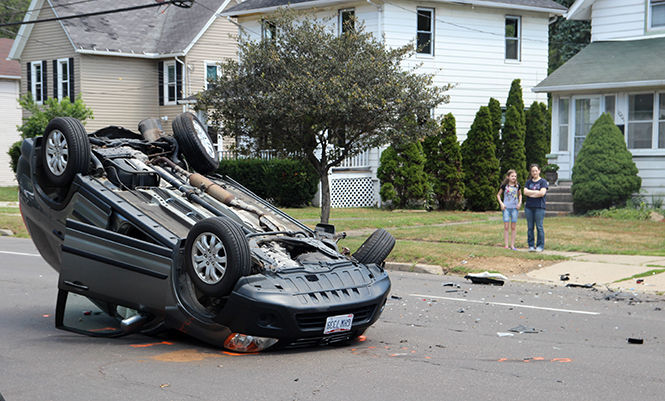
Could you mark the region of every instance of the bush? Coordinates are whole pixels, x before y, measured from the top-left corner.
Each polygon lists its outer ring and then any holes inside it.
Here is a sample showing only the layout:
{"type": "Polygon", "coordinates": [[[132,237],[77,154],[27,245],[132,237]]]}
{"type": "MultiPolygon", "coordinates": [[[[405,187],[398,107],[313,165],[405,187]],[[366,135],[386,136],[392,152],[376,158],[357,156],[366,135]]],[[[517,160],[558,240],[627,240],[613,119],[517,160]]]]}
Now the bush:
{"type": "Polygon", "coordinates": [[[271,200],[280,207],[297,207],[309,204],[312,200],[318,188],[319,176],[309,163],[293,159],[274,159],[270,160],[254,159],[238,159],[236,160],[222,160],[218,172],[234,179],[260,197],[271,200]]]}
{"type": "Polygon", "coordinates": [[[19,102],[22,108],[29,113],[29,117],[23,119],[23,124],[17,128],[21,133],[22,138],[31,138],[37,136],[42,135],[48,123],[55,117],[74,117],[81,121],[85,124],[85,120],[94,118],[92,110],[86,107],[83,101],[79,96],[73,103],[67,96],[61,100],[49,98],[41,106],[34,102],[31,92],[20,97],[19,102]]]}
{"type": "Polygon", "coordinates": [[[638,170],[632,159],[632,155],[627,149],[623,134],[615,125],[609,114],[603,114],[596,120],[588,134],[578,155],[572,171],[572,193],[576,211],[584,211],[607,208],[624,205],[631,195],[639,190],[641,186],[641,179],[638,175],[638,170]]]}
{"type": "Polygon", "coordinates": [[[511,106],[515,106],[520,115],[522,125],[525,126],[526,124],[524,108],[523,96],[523,92],[521,86],[521,79],[516,79],[512,81],[511,86],[508,97],[506,103],[506,112],[511,106]]]}
{"type": "Polygon", "coordinates": [[[542,167],[547,164],[547,160],[546,156],[550,151],[550,112],[545,104],[538,102],[533,102],[526,114],[526,131],[525,142],[526,164],[528,166],[535,163],[542,167]]]}
{"type": "Polygon", "coordinates": [[[381,183],[380,195],[383,201],[391,201],[395,207],[405,208],[423,200],[430,189],[427,175],[424,170],[425,158],[420,141],[401,144],[393,144],[382,152],[377,175],[381,183]]]}
{"type": "Polygon", "coordinates": [[[19,158],[21,154],[21,149],[22,141],[17,141],[11,145],[8,152],[7,152],[10,157],[10,166],[12,170],[15,174],[17,167],[19,158]]]}
{"type": "Polygon", "coordinates": [[[502,158],[500,163],[501,167],[501,173],[504,174],[510,169],[516,170],[518,182],[523,186],[526,181],[527,175],[527,171],[525,151],[525,127],[522,123],[521,116],[515,105],[509,107],[507,111],[502,135],[503,147],[502,158]]]}
{"type": "Polygon", "coordinates": [[[477,114],[465,141],[461,147],[464,174],[466,207],[475,211],[494,210],[498,207],[496,197],[500,181],[499,172],[499,162],[495,155],[495,146],[493,142],[491,119],[488,107],[482,106],[477,114]]]}
{"type": "Polygon", "coordinates": [[[425,165],[425,170],[430,179],[434,196],[439,209],[453,210],[462,208],[464,203],[463,193],[464,189],[461,149],[457,139],[455,117],[451,114],[447,114],[444,118],[439,129],[436,134],[426,138],[423,143],[423,148],[426,160],[425,165]]]}
{"type": "Polygon", "coordinates": [[[493,135],[494,143],[496,147],[496,151],[495,154],[497,159],[501,160],[502,154],[501,156],[502,147],[501,134],[502,118],[503,114],[500,103],[496,98],[490,98],[488,106],[492,123],[493,135]]]}

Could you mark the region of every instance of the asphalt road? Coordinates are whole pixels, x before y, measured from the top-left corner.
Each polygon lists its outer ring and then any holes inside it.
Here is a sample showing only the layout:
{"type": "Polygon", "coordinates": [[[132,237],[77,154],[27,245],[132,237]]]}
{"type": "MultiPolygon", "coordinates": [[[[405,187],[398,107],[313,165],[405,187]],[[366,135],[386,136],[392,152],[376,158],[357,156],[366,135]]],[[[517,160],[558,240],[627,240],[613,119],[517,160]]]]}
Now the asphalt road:
{"type": "Polygon", "coordinates": [[[516,400],[663,400],[665,392],[663,373],[665,349],[665,301],[654,297],[636,302],[625,300],[605,300],[606,292],[583,289],[554,288],[532,284],[510,283],[503,287],[473,285],[460,278],[396,272],[391,274],[395,299],[390,299],[381,319],[366,332],[366,340],[351,346],[234,356],[183,336],[151,337],[136,335],[115,339],[91,338],[54,329],[57,274],[36,253],[30,240],[0,238],[0,393],[7,401],[72,400],[516,400]],[[502,335],[518,325],[538,329],[538,333],[502,335]],[[630,336],[644,339],[643,345],[627,344],[630,336]],[[461,289],[441,285],[451,281],[460,284],[461,289]]]}

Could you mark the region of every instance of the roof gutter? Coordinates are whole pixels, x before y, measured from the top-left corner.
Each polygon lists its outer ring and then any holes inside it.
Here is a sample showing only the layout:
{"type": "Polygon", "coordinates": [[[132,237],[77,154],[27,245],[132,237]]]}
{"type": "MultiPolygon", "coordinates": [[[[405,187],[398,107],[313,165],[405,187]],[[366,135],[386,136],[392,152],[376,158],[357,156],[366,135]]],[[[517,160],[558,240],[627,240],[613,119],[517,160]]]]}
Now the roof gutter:
{"type": "Polygon", "coordinates": [[[597,83],[572,85],[550,86],[535,87],[531,90],[536,93],[557,92],[572,92],[593,90],[616,89],[624,89],[650,87],[661,86],[665,86],[665,80],[651,80],[647,81],[635,81],[617,82],[597,83]]]}
{"type": "Polygon", "coordinates": [[[8,75],[0,75],[0,79],[7,79],[16,80],[20,80],[21,78],[20,76],[8,75]]]}
{"type": "Polygon", "coordinates": [[[157,53],[140,53],[106,50],[75,49],[77,53],[87,55],[110,56],[123,57],[127,57],[149,59],[159,59],[166,58],[185,57],[185,52],[163,54],[157,53]]]}
{"type": "MultiPolygon", "coordinates": [[[[255,14],[264,14],[273,12],[280,8],[287,6],[293,9],[301,9],[323,7],[343,3],[350,3],[354,1],[350,0],[316,0],[302,3],[276,6],[228,12],[220,14],[223,16],[229,16],[234,17],[255,14]]],[[[478,6],[492,8],[508,9],[525,11],[542,12],[558,15],[564,15],[567,10],[511,4],[480,0],[435,0],[435,2],[461,4],[465,4],[473,6],[478,6]]],[[[384,3],[390,4],[389,0],[384,3]]]]}

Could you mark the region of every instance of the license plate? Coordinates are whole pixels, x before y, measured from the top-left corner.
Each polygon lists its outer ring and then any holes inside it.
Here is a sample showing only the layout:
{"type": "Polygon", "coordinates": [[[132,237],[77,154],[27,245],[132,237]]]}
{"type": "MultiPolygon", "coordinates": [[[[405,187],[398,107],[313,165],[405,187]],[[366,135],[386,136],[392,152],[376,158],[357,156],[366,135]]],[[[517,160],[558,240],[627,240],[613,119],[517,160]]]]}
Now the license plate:
{"type": "Polygon", "coordinates": [[[340,332],[350,331],[352,326],[353,314],[349,314],[345,315],[332,316],[327,318],[326,323],[323,334],[328,334],[340,332]]]}

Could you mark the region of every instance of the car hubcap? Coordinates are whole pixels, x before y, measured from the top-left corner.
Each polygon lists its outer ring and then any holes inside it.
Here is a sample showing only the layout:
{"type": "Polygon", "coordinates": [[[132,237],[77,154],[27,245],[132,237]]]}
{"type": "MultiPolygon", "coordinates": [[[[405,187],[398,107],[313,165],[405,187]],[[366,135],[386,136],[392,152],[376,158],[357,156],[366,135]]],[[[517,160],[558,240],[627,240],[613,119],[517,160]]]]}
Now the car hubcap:
{"type": "Polygon", "coordinates": [[[65,172],[68,161],[68,146],[67,141],[62,132],[54,129],[48,137],[46,145],[46,160],[48,168],[54,175],[59,176],[65,172]]]}
{"type": "Polygon", "coordinates": [[[211,141],[209,136],[199,122],[194,119],[193,123],[197,137],[204,148],[207,154],[214,159],[215,157],[215,152],[213,144],[211,141]]]}
{"type": "Polygon", "coordinates": [[[224,276],[227,265],[227,257],[225,249],[220,239],[214,234],[206,232],[199,235],[195,241],[191,256],[193,266],[196,273],[200,280],[207,284],[215,284],[220,282],[224,276]]]}

